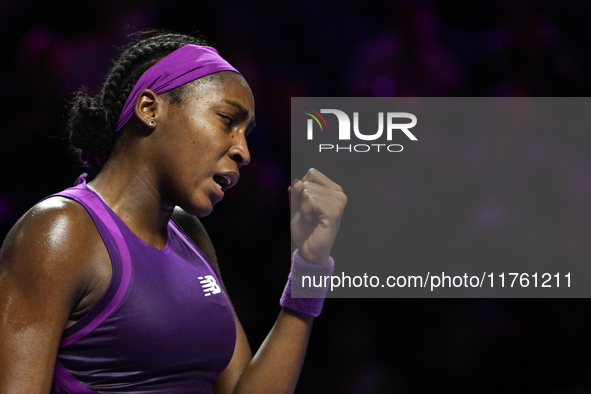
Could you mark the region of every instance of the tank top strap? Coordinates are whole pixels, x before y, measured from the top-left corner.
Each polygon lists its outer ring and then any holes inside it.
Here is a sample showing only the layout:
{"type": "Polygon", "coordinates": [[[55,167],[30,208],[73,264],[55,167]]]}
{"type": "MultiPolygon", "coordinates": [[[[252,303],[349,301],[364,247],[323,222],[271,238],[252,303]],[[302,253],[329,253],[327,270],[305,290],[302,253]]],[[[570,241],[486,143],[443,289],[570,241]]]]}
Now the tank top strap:
{"type": "Polygon", "coordinates": [[[117,307],[123,298],[129,285],[132,267],[130,254],[128,246],[120,230],[106,206],[99,196],[87,187],[83,182],[75,186],[48,197],[62,196],[78,202],[85,208],[93,220],[104,242],[112,262],[112,278],[106,293],[97,304],[88,313],[72,326],[65,329],[59,346],[61,348],[75,342],[89,333],[108,317],[117,307]]]}

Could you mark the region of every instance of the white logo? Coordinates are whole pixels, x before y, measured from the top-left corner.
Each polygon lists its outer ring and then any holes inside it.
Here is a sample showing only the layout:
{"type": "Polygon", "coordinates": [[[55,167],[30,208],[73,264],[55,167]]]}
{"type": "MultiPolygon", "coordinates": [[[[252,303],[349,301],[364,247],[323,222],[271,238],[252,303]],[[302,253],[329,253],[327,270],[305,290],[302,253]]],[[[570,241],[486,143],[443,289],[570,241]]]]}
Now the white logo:
{"type": "MultiPolygon", "coordinates": [[[[398,130],[403,132],[411,141],[417,141],[417,138],[411,133],[409,129],[417,125],[417,117],[411,113],[401,112],[387,112],[384,117],[384,112],[378,112],[378,131],[372,134],[363,134],[359,129],[359,112],[353,112],[353,127],[351,127],[351,120],[345,112],[337,109],[320,109],[320,113],[312,109],[310,109],[314,114],[307,112],[304,113],[313,118],[307,120],[307,140],[313,140],[313,130],[314,124],[313,119],[318,124],[321,130],[324,130],[322,123],[326,126],[328,132],[328,126],[322,114],[332,114],[336,116],[339,124],[338,137],[339,141],[344,141],[351,140],[351,128],[356,138],[363,141],[375,141],[381,138],[385,129],[387,141],[392,141],[393,137],[394,131],[398,130]],[[405,119],[410,121],[410,123],[396,123],[395,119],[405,119]]],[[[399,144],[394,144],[374,143],[372,144],[351,144],[342,146],[330,144],[319,144],[319,151],[328,150],[355,152],[368,152],[375,149],[379,152],[382,147],[382,151],[395,152],[402,152],[403,146],[399,144]]]]}
{"type": "Polygon", "coordinates": [[[221,292],[220,288],[215,279],[212,275],[207,275],[203,277],[198,277],[202,286],[205,296],[209,296],[212,294],[217,294],[221,292]]]}
{"type": "MultiPolygon", "coordinates": [[[[387,140],[392,140],[392,135],[394,130],[401,130],[411,140],[417,141],[417,138],[408,130],[417,124],[417,120],[416,116],[410,113],[400,112],[387,112],[387,140]],[[410,123],[397,124],[392,121],[397,118],[405,118],[410,120],[410,123]]],[[[335,109],[321,109],[320,113],[327,113],[336,115],[339,123],[339,140],[351,140],[351,124],[349,116],[345,112],[335,109]]],[[[384,128],[384,112],[378,112],[378,130],[375,134],[365,135],[359,131],[359,112],[354,112],[353,130],[356,137],[362,140],[376,140],[382,136],[384,128]]],[[[311,118],[308,122],[307,136],[308,140],[313,140],[313,134],[312,128],[313,123],[311,118]]]]}

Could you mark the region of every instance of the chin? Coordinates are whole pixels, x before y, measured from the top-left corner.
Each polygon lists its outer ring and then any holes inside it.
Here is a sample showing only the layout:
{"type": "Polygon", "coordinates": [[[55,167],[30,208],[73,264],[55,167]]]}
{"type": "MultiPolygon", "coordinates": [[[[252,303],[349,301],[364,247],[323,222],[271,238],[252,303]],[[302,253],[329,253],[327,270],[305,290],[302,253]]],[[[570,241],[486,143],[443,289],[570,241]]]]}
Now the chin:
{"type": "Polygon", "coordinates": [[[205,217],[209,215],[213,210],[214,209],[208,209],[210,210],[206,210],[198,212],[195,216],[200,217],[205,217]]]}
{"type": "Polygon", "coordinates": [[[181,208],[186,212],[194,216],[201,217],[208,216],[212,212],[214,207],[218,201],[214,199],[208,198],[208,195],[204,198],[200,196],[191,200],[186,201],[181,208]]]}
{"type": "Polygon", "coordinates": [[[188,212],[195,216],[200,217],[205,217],[209,215],[213,210],[215,203],[207,205],[206,204],[193,207],[192,207],[191,211],[186,211],[188,212]]]}

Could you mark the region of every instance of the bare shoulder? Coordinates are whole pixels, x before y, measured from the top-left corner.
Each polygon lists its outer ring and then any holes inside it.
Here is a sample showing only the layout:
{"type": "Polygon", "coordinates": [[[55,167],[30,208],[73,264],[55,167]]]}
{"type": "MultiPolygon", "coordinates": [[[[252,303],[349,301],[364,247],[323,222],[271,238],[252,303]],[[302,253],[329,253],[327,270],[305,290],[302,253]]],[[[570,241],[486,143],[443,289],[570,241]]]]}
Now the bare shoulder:
{"type": "Polygon", "coordinates": [[[38,252],[42,249],[45,253],[59,253],[59,250],[81,248],[80,242],[73,241],[85,241],[92,233],[93,222],[86,210],[78,203],[70,199],[62,197],[52,197],[37,204],[20,218],[8,234],[2,247],[2,258],[10,257],[14,253],[22,253],[32,249],[38,252]]]}
{"type": "Polygon", "coordinates": [[[219,272],[219,270],[214,248],[205,228],[201,222],[197,217],[187,213],[181,208],[177,206],[173,212],[173,216],[187,234],[205,255],[219,272]]]}
{"type": "Polygon", "coordinates": [[[85,306],[90,306],[94,300],[86,296],[89,292],[94,294],[93,289],[99,289],[98,284],[108,282],[102,279],[108,277],[109,271],[101,273],[97,268],[104,268],[110,261],[102,240],[91,218],[84,208],[75,201],[60,197],[52,197],[31,208],[11,229],[0,250],[0,308],[2,315],[0,322],[0,375],[0,392],[8,392],[17,387],[19,392],[48,392],[60,340],[64,329],[76,319],[76,314],[83,315],[85,306]],[[88,300],[85,305],[80,299],[88,300]]]}
{"type": "Polygon", "coordinates": [[[62,197],[52,197],[39,203],[32,208],[16,223],[7,236],[0,250],[0,278],[8,274],[13,280],[26,279],[29,286],[34,285],[39,285],[59,279],[66,287],[69,283],[83,285],[89,274],[88,266],[84,262],[91,261],[101,241],[100,236],[90,216],[80,204],[72,200],[62,197]]]}

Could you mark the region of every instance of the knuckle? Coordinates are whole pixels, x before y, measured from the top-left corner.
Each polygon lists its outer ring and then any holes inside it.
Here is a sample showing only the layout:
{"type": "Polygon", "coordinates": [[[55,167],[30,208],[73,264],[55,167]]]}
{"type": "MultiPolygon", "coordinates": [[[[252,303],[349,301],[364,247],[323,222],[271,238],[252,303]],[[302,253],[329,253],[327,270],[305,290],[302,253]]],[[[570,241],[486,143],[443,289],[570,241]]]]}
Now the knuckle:
{"type": "Polygon", "coordinates": [[[310,168],[307,173],[308,176],[312,179],[318,179],[318,177],[320,173],[317,169],[314,168],[310,168]]]}

